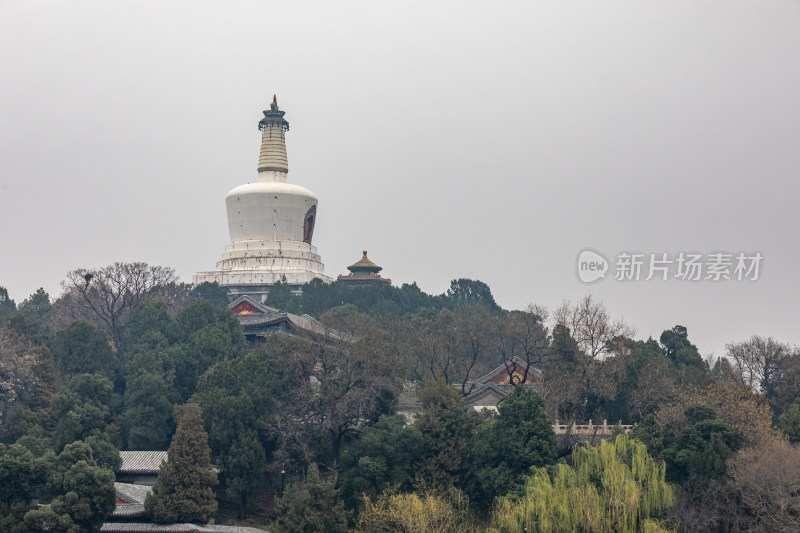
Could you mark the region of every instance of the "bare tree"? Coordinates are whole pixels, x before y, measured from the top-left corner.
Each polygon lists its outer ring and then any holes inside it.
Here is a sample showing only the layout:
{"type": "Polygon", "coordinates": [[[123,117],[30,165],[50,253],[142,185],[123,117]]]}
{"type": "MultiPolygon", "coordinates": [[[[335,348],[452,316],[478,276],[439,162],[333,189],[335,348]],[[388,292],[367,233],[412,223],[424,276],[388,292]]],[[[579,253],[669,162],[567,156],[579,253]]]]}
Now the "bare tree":
{"type": "Polygon", "coordinates": [[[415,365],[414,372],[418,380],[431,379],[438,380],[442,379],[447,383],[459,383],[463,395],[469,392],[471,378],[478,370],[488,370],[488,352],[492,347],[491,343],[492,327],[495,318],[483,304],[465,303],[451,310],[447,309],[441,311],[433,318],[414,317],[407,328],[410,350],[415,356],[415,365]]]}
{"type": "Polygon", "coordinates": [[[555,312],[550,361],[545,366],[545,390],[550,411],[561,419],[572,420],[592,415],[590,402],[604,401],[615,396],[617,386],[615,376],[623,365],[628,347],[626,342],[636,332],[621,320],[612,320],[602,302],[595,302],[589,294],[575,305],[566,300],[555,312]]]}
{"type": "Polygon", "coordinates": [[[785,369],[790,358],[798,353],[798,349],[785,343],[780,343],[771,338],[753,336],[749,339],[741,342],[726,344],[726,354],[732,362],[735,375],[739,383],[753,390],[761,390],[768,397],[773,397],[778,380],[785,369]]]}
{"type": "Polygon", "coordinates": [[[415,356],[414,374],[418,380],[431,379],[436,380],[443,379],[447,384],[457,373],[455,355],[457,351],[458,335],[451,310],[442,310],[434,318],[413,317],[407,328],[409,349],[415,356]]]}
{"type": "Polygon", "coordinates": [[[471,392],[467,388],[472,373],[478,364],[486,359],[486,351],[489,346],[489,331],[492,318],[485,306],[476,304],[469,304],[460,306],[454,310],[454,323],[452,344],[457,352],[453,355],[457,363],[462,395],[471,392]]]}
{"type": "Polygon", "coordinates": [[[389,334],[378,328],[374,322],[361,316],[352,316],[340,321],[328,314],[321,317],[329,328],[323,341],[312,347],[316,353],[316,364],[313,375],[314,389],[305,405],[299,406],[299,419],[304,420],[322,436],[328,440],[333,471],[338,475],[341,468],[341,446],[346,435],[358,433],[360,427],[365,421],[376,417],[384,402],[389,402],[400,389],[401,381],[398,377],[399,362],[396,356],[396,349],[389,334]]]}
{"type": "Polygon", "coordinates": [[[665,359],[660,357],[649,360],[644,366],[639,373],[635,388],[631,393],[629,400],[631,412],[640,419],[664,405],[674,397],[677,381],[676,376],[671,372],[665,359]]]}
{"type": "Polygon", "coordinates": [[[521,383],[528,382],[533,368],[541,368],[549,352],[550,338],[548,331],[544,324],[548,316],[547,308],[530,304],[525,311],[513,311],[503,316],[498,317],[494,322],[494,334],[492,342],[492,346],[504,360],[510,379],[516,367],[515,360],[524,367],[521,383]]]}
{"type": "Polygon", "coordinates": [[[793,532],[800,531],[800,449],[779,438],[771,438],[761,447],[744,449],[739,452],[732,465],[731,472],[733,483],[740,494],[741,502],[755,521],[752,531],[777,532],[793,532]]]}
{"type": "Polygon", "coordinates": [[[75,315],[87,314],[94,317],[110,335],[118,348],[123,348],[126,323],[131,312],[142,302],[157,297],[160,291],[176,283],[177,278],[172,268],[161,266],[151,266],[143,262],[127,263],[117,263],[98,269],[79,269],[69,272],[66,279],[62,284],[75,315]]]}
{"type": "Polygon", "coordinates": [[[567,327],[581,350],[592,359],[598,359],[609,353],[615,338],[620,337],[631,337],[635,334],[635,330],[621,320],[612,320],[602,302],[595,302],[590,294],[574,305],[566,300],[554,313],[555,324],[567,327]]]}

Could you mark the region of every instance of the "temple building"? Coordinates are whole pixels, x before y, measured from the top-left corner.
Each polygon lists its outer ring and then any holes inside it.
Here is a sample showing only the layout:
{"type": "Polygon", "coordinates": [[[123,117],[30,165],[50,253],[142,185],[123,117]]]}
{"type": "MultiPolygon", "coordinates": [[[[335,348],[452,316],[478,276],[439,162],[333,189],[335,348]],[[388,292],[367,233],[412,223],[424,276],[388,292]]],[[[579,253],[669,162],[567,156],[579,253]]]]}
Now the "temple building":
{"type": "Polygon", "coordinates": [[[337,279],[350,285],[361,285],[376,282],[385,282],[391,284],[391,279],[382,278],[379,274],[382,268],[370,260],[367,256],[367,251],[364,249],[362,258],[357,262],[347,268],[351,273],[347,275],[339,275],[337,279]]]}
{"type": "Polygon", "coordinates": [[[245,337],[251,350],[257,350],[268,336],[276,334],[302,338],[317,344],[324,344],[332,340],[343,340],[348,336],[337,330],[327,327],[307,314],[297,315],[267,306],[244,294],[229,304],[229,308],[243,327],[245,337]]]}
{"type": "Polygon", "coordinates": [[[327,282],[333,281],[324,274],[324,266],[312,242],[317,213],[318,200],[314,193],[304,187],[287,182],[288,164],[284,135],[289,129],[289,123],[284,119],[285,111],[279,110],[275,96],[269,110],[263,112],[264,116],[258,124],[262,139],[257,169],[259,181],[238,186],[226,194],[227,218],[231,242],[224,249],[215,271],[196,273],[192,283],[215,282],[226,288],[231,299],[246,295],[263,302],[272,285],[284,278],[294,291],[316,277],[327,282]]]}

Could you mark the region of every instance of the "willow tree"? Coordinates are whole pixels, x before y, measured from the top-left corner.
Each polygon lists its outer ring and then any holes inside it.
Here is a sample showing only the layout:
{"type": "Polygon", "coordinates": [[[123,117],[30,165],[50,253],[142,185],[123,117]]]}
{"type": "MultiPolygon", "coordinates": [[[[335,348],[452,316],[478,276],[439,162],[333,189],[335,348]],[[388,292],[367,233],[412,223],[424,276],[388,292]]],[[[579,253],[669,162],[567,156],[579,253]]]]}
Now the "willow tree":
{"type": "Polygon", "coordinates": [[[359,514],[354,533],[364,533],[396,531],[423,533],[465,533],[478,531],[474,518],[470,511],[468,498],[458,489],[452,488],[445,491],[426,491],[420,494],[414,493],[400,493],[393,489],[388,489],[374,499],[364,494],[364,510],[359,514]]]}
{"type": "Polygon", "coordinates": [[[644,444],[620,434],[613,443],[603,441],[598,447],[588,446],[576,448],[572,454],[572,465],[558,464],[551,470],[540,468],[534,469],[520,496],[507,496],[497,501],[493,518],[496,532],[524,532],[589,531],[600,533],[609,532],[651,532],[666,531],[654,520],[664,510],[672,505],[673,491],[665,481],[665,466],[648,455],[644,444]]]}

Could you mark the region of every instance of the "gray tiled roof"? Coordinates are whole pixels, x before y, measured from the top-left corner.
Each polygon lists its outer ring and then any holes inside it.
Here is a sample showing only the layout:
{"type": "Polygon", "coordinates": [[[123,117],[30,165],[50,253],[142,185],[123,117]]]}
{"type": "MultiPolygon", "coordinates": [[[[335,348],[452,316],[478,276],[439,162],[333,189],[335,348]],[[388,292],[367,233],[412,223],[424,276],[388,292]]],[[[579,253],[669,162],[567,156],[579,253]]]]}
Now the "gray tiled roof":
{"type": "Polygon", "coordinates": [[[326,326],[307,314],[299,315],[285,312],[263,304],[246,295],[239,297],[228,305],[231,310],[244,301],[262,313],[247,313],[234,315],[243,327],[248,328],[273,325],[286,321],[289,327],[301,329],[311,333],[327,336],[337,340],[352,340],[349,335],[326,326]]]}
{"type": "Polygon", "coordinates": [[[130,518],[143,516],[146,514],[144,505],[139,503],[134,504],[116,504],[114,511],[112,513],[111,517],[116,518],[130,518]]]}
{"type": "Polygon", "coordinates": [[[129,523],[110,523],[104,523],[100,529],[101,533],[263,533],[263,530],[248,527],[215,525],[201,525],[184,523],[178,524],[129,523]]]}
{"type": "Polygon", "coordinates": [[[122,464],[119,470],[120,473],[137,474],[157,474],[159,470],[161,462],[167,460],[167,451],[119,451],[122,460],[122,464]]]}
{"type": "Polygon", "coordinates": [[[117,504],[111,516],[114,518],[129,518],[143,516],[145,515],[144,501],[147,494],[151,492],[152,487],[132,484],[115,482],[115,489],[117,497],[127,502],[126,504],[117,504]]]}
{"type": "Polygon", "coordinates": [[[421,405],[421,401],[418,395],[418,385],[416,382],[404,381],[402,390],[397,397],[397,408],[402,411],[416,408],[421,405]]]}
{"type": "Polygon", "coordinates": [[[128,483],[115,482],[114,486],[118,497],[131,504],[137,503],[141,503],[143,504],[147,494],[152,491],[152,486],[139,485],[128,483]]]}
{"type": "MultiPolygon", "coordinates": [[[[509,395],[514,391],[517,385],[507,384],[498,384],[489,382],[489,383],[480,384],[470,383],[475,387],[463,397],[464,402],[469,404],[479,399],[484,396],[494,395],[495,397],[499,398],[498,405],[509,395]]],[[[522,385],[535,393],[541,392],[541,383],[527,383],[522,385]]]]}
{"type": "Polygon", "coordinates": [[[211,525],[206,525],[204,526],[199,526],[198,532],[203,533],[264,533],[262,530],[255,528],[240,526],[211,525]]]}
{"type": "Polygon", "coordinates": [[[200,531],[197,525],[189,524],[163,524],[141,523],[104,523],[100,529],[101,533],[196,533],[200,531]]]}
{"type": "Polygon", "coordinates": [[[257,314],[244,314],[236,315],[237,320],[245,327],[264,326],[272,325],[287,320],[287,314],[278,312],[277,313],[257,314]]]}

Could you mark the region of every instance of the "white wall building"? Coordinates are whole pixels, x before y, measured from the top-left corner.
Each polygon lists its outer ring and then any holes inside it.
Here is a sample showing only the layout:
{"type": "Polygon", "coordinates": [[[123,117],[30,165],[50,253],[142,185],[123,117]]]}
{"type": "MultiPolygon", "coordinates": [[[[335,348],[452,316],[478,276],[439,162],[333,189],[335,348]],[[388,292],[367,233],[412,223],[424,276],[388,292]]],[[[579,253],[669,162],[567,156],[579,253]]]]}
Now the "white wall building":
{"type": "Polygon", "coordinates": [[[285,276],[288,283],[295,289],[317,277],[329,283],[332,279],[324,275],[324,266],[312,242],[318,200],[314,193],[301,186],[287,183],[288,166],[284,134],[290,127],[274,96],[270,111],[264,111],[264,118],[257,124],[263,136],[258,163],[258,181],[238,186],[226,194],[227,216],[231,243],[226,246],[214,272],[200,272],[193,277],[193,283],[215,282],[226,288],[230,297],[247,295],[263,301],[271,286],[285,276]]]}

